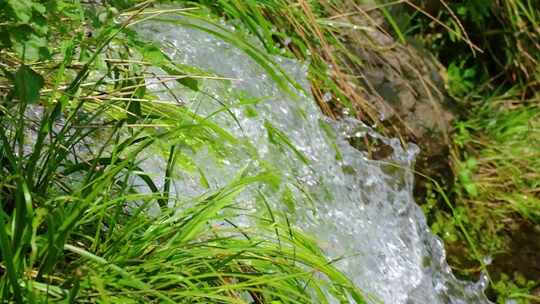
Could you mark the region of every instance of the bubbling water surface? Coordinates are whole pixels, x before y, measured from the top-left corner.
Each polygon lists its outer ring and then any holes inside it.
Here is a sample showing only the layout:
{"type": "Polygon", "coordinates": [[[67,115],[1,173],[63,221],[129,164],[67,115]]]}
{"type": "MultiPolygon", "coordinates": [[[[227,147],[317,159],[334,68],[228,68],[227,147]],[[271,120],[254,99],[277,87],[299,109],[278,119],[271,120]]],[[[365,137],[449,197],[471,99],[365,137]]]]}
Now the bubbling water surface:
{"type": "MultiPolygon", "coordinates": [[[[418,148],[413,145],[404,150],[397,139],[384,138],[353,118],[333,121],[323,115],[310,94],[306,64],[282,57],[272,57],[282,70],[299,84],[301,88],[290,87],[294,94],[286,93],[261,65],[244,51],[205,31],[189,26],[153,21],[146,21],[138,25],[137,30],[141,35],[161,45],[163,50],[177,63],[196,67],[230,79],[226,81],[202,80],[201,92],[191,91],[176,83],[166,89],[147,78],[148,86],[164,99],[172,100],[171,92],[188,107],[227,130],[243,141],[243,145],[231,145],[228,152],[216,152],[210,147],[203,147],[190,153],[210,189],[217,189],[228,184],[240,169],[265,167],[280,171],[281,179],[277,189],[264,188],[245,192],[241,196],[247,210],[258,211],[253,201],[257,191],[263,191],[272,207],[287,212],[296,226],[315,236],[329,258],[344,257],[337,262],[337,267],[349,276],[359,288],[385,303],[489,303],[483,293],[486,283],[484,278],[476,283],[459,281],[452,274],[445,260],[445,253],[441,241],[430,233],[423,213],[413,200],[413,175],[411,170],[418,148]],[[393,149],[391,155],[381,160],[370,160],[367,153],[351,147],[350,141],[368,135],[379,139],[393,149]],[[293,198],[294,206],[283,204],[285,196],[293,198]],[[228,111],[219,111],[224,105],[228,105],[228,111]]],[[[194,197],[209,190],[202,186],[200,174],[182,171],[177,173],[173,191],[185,197],[194,197]]],[[[142,165],[146,171],[164,172],[165,162],[157,156],[148,158],[142,165]]],[[[173,17],[184,22],[206,27],[219,32],[225,30],[183,17],[173,17]]]]}

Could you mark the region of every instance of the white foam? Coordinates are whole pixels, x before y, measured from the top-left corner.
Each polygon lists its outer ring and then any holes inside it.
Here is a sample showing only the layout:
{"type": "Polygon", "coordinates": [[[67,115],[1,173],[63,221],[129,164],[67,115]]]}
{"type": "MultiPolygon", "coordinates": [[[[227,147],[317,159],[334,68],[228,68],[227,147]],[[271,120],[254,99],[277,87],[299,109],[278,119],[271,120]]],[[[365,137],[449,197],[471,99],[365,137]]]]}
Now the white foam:
{"type": "MultiPolygon", "coordinates": [[[[269,167],[282,177],[278,189],[262,186],[241,196],[253,213],[257,212],[257,204],[253,203],[257,191],[264,192],[273,207],[288,213],[295,225],[317,237],[319,244],[330,258],[346,257],[337,262],[337,267],[350,276],[359,287],[386,303],[489,303],[483,293],[484,284],[459,281],[454,277],[445,261],[445,254],[441,241],[430,233],[423,213],[413,200],[413,175],[410,169],[418,150],[414,145],[404,150],[397,139],[390,139],[380,136],[356,120],[331,121],[323,115],[310,94],[306,65],[288,58],[272,57],[288,74],[304,88],[304,93],[295,88],[296,98],[285,92],[260,65],[243,51],[203,31],[188,27],[148,20],[137,27],[139,34],[160,44],[176,62],[201,68],[221,76],[236,79],[229,82],[205,80],[202,87],[205,93],[193,93],[178,85],[169,85],[176,94],[186,100],[189,108],[206,116],[226,105],[237,105],[230,109],[236,120],[226,111],[213,115],[210,119],[247,143],[240,145],[230,145],[228,151],[215,152],[210,146],[189,152],[213,190],[226,185],[242,167],[253,173],[269,167]],[[347,140],[368,133],[393,147],[393,154],[383,160],[369,160],[367,154],[352,147],[347,140]],[[298,152],[285,145],[271,143],[265,123],[270,124],[288,137],[298,152]],[[261,99],[259,103],[250,105],[258,115],[249,115],[237,96],[248,96],[261,99]],[[292,213],[282,201],[284,191],[290,191],[297,201],[292,213]],[[298,151],[309,160],[308,164],[301,161],[298,151]],[[329,133],[320,125],[328,125],[329,133]]],[[[200,176],[195,172],[181,171],[175,185],[175,192],[185,196],[196,196],[208,190],[200,184],[200,176]]],[[[145,170],[155,170],[161,166],[151,163],[145,170]]],[[[166,99],[172,98],[165,92],[161,96],[166,99]]],[[[183,22],[196,22],[184,18],[183,22]]]]}

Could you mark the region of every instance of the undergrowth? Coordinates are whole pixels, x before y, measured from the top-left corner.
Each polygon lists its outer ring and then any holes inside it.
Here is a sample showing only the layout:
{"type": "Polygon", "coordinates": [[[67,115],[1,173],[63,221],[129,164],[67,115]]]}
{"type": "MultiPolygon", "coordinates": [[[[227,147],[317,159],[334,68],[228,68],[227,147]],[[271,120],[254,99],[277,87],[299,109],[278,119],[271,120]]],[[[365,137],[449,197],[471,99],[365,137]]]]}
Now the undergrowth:
{"type": "MultiPolygon", "coordinates": [[[[63,0],[33,1],[8,0],[0,3],[0,223],[0,293],[3,301],[38,303],[52,301],[72,302],[289,303],[328,302],[330,295],[343,301],[363,302],[363,294],[325,258],[312,239],[289,226],[285,216],[270,213],[252,228],[240,228],[234,221],[242,215],[238,195],[249,185],[276,183],[271,171],[252,176],[241,173],[230,185],[187,202],[178,200],[171,195],[171,172],[177,160],[185,158],[180,149],[203,143],[217,146],[236,141],[232,135],[182,106],[182,102],[162,104],[143,83],[150,67],[158,67],[170,74],[168,79],[194,91],[202,90],[199,80],[213,75],[172,62],[154,45],[139,38],[130,26],[139,19],[160,16],[159,10],[146,14],[153,4],[174,2],[121,0],[79,2],[63,0]],[[160,179],[140,169],[140,161],[158,145],[168,164],[160,179]],[[178,211],[166,207],[177,203],[186,205],[178,211]]],[[[231,32],[227,39],[251,55],[286,90],[292,82],[265,54],[283,55],[310,61],[309,78],[312,92],[324,114],[332,117],[352,114],[370,124],[379,122],[378,105],[365,97],[372,93],[363,71],[366,66],[393,65],[383,55],[389,49],[400,49],[404,43],[420,43],[435,53],[447,68],[446,83],[460,113],[453,139],[452,165],[456,184],[442,196],[436,186],[423,207],[432,223],[432,229],[447,242],[453,267],[461,276],[474,277],[493,260],[492,265],[514,253],[511,243],[522,226],[539,227],[539,124],[538,89],[540,83],[539,8],[533,0],[491,1],[401,1],[365,6],[357,1],[215,0],[183,1],[175,13],[192,15],[218,25],[219,19],[236,20],[266,48],[262,51],[252,47],[244,35],[231,32]],[[373,16],[386,18],[387,26],[380,24],[373,16]],[[399,43],[384,44],[392,34],[399,43]],[[361,53],[368,53],[379,61],[372,62],[361,53]]],[[[533,302],[538,281],[521,272],[489,266],[492,297],[502,303],[508,299],[533,302]]],[[[391,124],[375,127],[381,133],[405,137],[399,126],[391,124]]],[[[412,72],[422,74],[422,70],[412,66],[412,72]]]]}
{"type": "MultiPolygon", "coordinates": [[[[169,80],[195,91],[202,90],[198,79],[210,77],[207,73],[173,63],[155,46],[141,39],[129,27],[142,18],[152,2],[113,1],[108,6],[82,5],[69,1],[55,0],[46,2],[22,1],[2,1],[0,13],[2,22],[0,129],[0,249],[0,302],[37,303],[54,302],[159,303],[328,303],[330,297],[346,302],[364,303],[363,295],[323,254],[312,239],[289,225],[285,216],[272,211],[255,219],[249,227],[235,225],[239,216],[245,217],[238,195],[247,187],[275,183],[276,175],[270,171],[251,176],[242,172],[227,186],[187,201],[171,195],[171,174],[177,160],[188,161],[180,149],[192,149],[203,144],[216,146],[239,143],[232,135],[178,103],[162,103],[147,89],[144,81],[150,67],[159,67],[169,73],[169,80]],[[148,153],[155,153],[157,145],[167,161],[167,168],[160,179],[144,171],[139,165],[148,153]]],[[[285,81],[274,63],[250,49],[252,57],[274,75],[279,84],[285,81]]],[[[185,12],[195,13],[211,24],[215,19],[204,7],[185,2],[185,12]]],[[[240,36],[231,37],[239,46],[250,48],[249,43],[240,36]]]]}
{"type": "Polygon", "coordinates": [[[538,290],[540,283],[537,240],[535,236],[540,228],[540,203],[539,130],[540,96],[538,92],[540,81],[540,2],[527,0],[493,1],[474,0],[470,1],[408,1],[393,7],[399,30],[414,43],[419,43],[436,54],[447,68],[447,87],[459,111],[459,116],[455,123],[451,163],[455,177],[454,186],[444,190],[452,199],[452,211],[440,203],[435,189],[424,206],[432,225],[432,229],[446,241],[450,264],[459,275],[473,278],[482,268],[485,261],[491,275],[490,296],[500,304],[510,299],[524,303],[540,301],[538,290]],[[474,246],[484,258],[476,256],[474,246]],[[467,230],[466,234],[460,228],[460,224],[467,230]]]}

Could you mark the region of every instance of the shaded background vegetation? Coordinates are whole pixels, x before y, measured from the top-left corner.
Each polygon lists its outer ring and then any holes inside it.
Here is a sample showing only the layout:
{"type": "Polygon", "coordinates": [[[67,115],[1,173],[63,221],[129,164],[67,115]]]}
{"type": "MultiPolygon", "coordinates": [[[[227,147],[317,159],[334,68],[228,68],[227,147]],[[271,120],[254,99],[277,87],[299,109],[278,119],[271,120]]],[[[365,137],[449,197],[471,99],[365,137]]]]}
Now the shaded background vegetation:
{"type": "MultiPolygon", "coordinates": [[[[411,43],[417,43],[433,52],[447,68],[447,87],[457,106],[459,115],[455,125],[451,162],[455,178],[453,186],[448,186],[445,191],[452,197],[453,212],[442,207],[435,193],[428,197],[424,208],[432,224],[432,229],[445,240],[449,251],[449,260],[458,274],[468,276],[478,271],[480,264],[473,262],[475,255],[471,248],[472,242],[486,258],[493,283],[489,292],[501,302],[515,294],[539,294],[540,262],[538,235],[540,231],[540,168],[538,160],[540,155],[540,1],[502,1],[472,0],[468,1],[423,1],[409,2],[393,7],[397,22],[411,43]],[[458,221],[467,227],[468,237],[458,227],[458,221]]],[[[539,300],[524,296],[520,301],[526,302],[539,300]]]]}

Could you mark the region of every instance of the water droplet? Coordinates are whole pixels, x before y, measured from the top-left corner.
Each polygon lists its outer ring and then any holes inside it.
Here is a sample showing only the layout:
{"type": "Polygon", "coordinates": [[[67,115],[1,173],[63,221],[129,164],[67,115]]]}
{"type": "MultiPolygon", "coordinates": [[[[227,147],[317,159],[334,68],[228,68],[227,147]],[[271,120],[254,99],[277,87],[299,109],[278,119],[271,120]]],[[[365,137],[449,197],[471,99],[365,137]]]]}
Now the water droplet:
{"type": "Polygon", "coordinates": [[[328,65],[328,70],[327,68],[326,72],[328,76],[332,76],[332,75],[334,71],[334,69],[332,65],[330,65],[332,64],[328,65]]]}
{"type": "Polygon", "coordinates": [[[489,277],[486,272],[483,271],[480,275],[480,277],[477,283],[476,284],[477,287],[482,290],[485,290],[489,284],[489,277]]]}
{"type": "Polygon", "coordinates": [[[286,37],[283,42],[284,45],[287,46],[292,42],[292,39],[290,37],[286,37]]]}
{"type": "Polygon", "coordinates": [[[328,102],[332,100],[332,94],[330,92],[326,92],[322,97],[322,99],[324,102],[328,102]]]}

